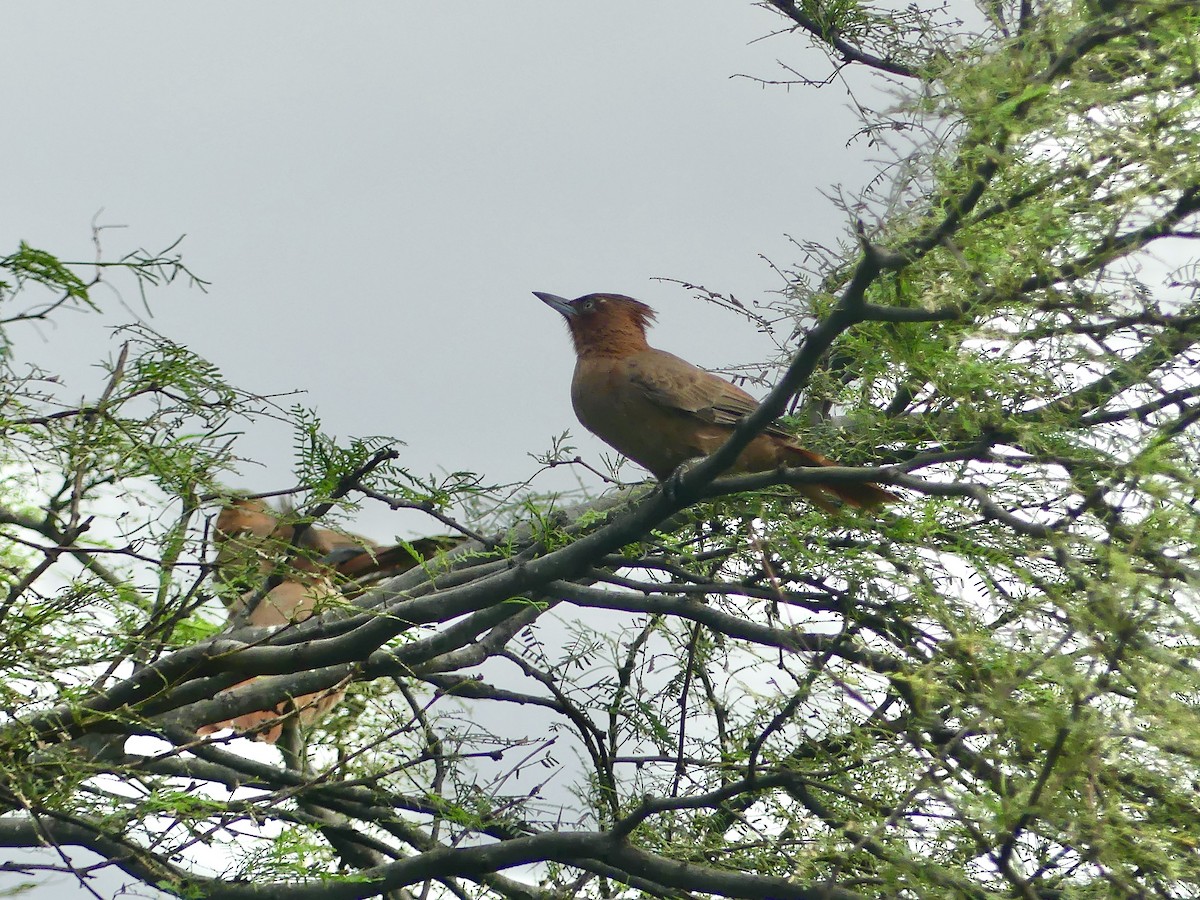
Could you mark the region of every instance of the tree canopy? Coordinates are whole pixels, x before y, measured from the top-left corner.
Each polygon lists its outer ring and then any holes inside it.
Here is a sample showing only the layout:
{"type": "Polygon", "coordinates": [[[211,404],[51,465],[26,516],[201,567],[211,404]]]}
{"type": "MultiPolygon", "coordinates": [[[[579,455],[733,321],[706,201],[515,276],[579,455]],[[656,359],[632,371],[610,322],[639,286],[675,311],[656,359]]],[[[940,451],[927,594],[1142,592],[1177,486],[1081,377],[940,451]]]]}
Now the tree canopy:
{"type": "MultiPolygon", "coordinates": [[[[137,881],[180,896],[235,898],[483,897],[986,898],[1195,897],[1200,891],[1197,469],[1200,465],[1200,263],[1200,9],[1193,0],[987,0],[976,28],[953,20],[939,3],[885,11],[854,0],[769,0],[789,38],[826,48],[832,71],[892,92],[886,112],[867,108],[854,150],[882,159],[877,179],[844,203],[847,234],[804,246],[779,296],[752,306],[709,295],[778,339],[779,357],[762,365],[771,390],[723,448],[665,482],[568,499],[497,488],[473,472],[430,479],[405,470],[383,438],[333,442],[313,415],[239,390],[188,349],[142,327],[124,331],[93,401],[68,407],[4,355],[0,648],[8,676],[0,686],[0,846],[60,848],[55,864],[89,878],[70,855],[83,846],[137,881]],[[314,563],[311,538],[361,503],[424,510],[442,543],[414,552],[406,571],[377,582],[339,581],[302,620],[271,628],[235,612],[314,563]],[[244,571],[214,580],[214,516],[233,499],[223,483],[236,467],[239,419],[284,414],[295,420],[298,490],[288,493],[287,539],[248,547],[244,571]],[[791,489],[817,479],[810,468],[721,477],[742,446],[778,417],[809,446],[844,463],[819,478],[886,484],[903,499],[875,512],[818,510],[791,489]],[[198,728],[273,708],[287,720],[277,750],[198,728]],[[300,697],[346,691],[332,711],[300,724],[300,697]]],[[[91,302],[96,278],[192,278],[174,249],[84,267],[24,245],[0,260],[4,328],[91,302]]],[[[804,91],[780,94],[781,114],[792,114],[804,91]]]]}

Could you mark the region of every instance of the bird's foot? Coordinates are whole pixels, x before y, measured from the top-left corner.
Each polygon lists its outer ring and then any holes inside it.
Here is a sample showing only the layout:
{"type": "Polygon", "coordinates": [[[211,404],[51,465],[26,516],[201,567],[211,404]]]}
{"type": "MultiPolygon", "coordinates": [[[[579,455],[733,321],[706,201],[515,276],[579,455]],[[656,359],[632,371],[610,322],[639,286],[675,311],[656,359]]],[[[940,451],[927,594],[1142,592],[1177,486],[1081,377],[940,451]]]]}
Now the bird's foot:
{"type": "Polygon", "coordinates": [[[683,461],[662,483],[664,494],[667,500],[673,504],[682,504],[683,479],[703,457],[696,457],[683,461]]]}

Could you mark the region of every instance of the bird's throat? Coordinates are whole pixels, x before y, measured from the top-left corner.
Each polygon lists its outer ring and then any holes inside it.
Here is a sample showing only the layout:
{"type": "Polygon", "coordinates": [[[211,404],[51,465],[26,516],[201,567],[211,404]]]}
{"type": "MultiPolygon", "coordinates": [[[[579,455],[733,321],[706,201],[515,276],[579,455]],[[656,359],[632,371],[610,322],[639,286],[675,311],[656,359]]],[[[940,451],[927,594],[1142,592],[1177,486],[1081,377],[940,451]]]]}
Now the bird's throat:
{"type": "Polygon", "coordinates": [[[596,358],[600,357],[621,358],[644,351],[649,348],[643,326],[639,323],[624,319],[601,322],[591,322],[587,328],[572,327],[572,336],[577,354],[581,358],[596,358]]]}

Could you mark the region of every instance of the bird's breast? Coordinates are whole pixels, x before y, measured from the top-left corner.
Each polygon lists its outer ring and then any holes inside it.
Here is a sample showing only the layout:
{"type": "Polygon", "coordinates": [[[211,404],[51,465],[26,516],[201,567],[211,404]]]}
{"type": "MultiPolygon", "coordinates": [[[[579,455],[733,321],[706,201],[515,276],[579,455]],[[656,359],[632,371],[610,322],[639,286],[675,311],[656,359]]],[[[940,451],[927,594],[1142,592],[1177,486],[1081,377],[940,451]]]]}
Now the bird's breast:
{"type": "Polygon", "coordinates": [[[576,368],[571,393],[573,406],[579,420],[586,428],[625,456],[643,466],[660,478],[667,477],[682,461],[705,454],[702,449],[695,446],[696,428],[692,418],[654,401],[633,379],[630,364],[621,360],[581,360],[576,368]]]}

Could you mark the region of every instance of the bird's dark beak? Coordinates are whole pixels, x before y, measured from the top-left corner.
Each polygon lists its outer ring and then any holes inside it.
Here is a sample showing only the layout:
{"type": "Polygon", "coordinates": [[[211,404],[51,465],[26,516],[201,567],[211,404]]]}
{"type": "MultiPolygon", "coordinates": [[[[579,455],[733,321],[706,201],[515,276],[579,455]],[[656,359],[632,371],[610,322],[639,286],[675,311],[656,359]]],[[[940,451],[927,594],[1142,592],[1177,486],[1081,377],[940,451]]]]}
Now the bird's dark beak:
{"type": "Polygon", "coordinates": [[[539,299],[557,311],[569,320],[578,313],[570,301],[562,297],[549,293],[534,291],[533,294],[539,299]]]}

